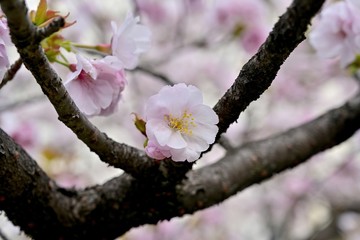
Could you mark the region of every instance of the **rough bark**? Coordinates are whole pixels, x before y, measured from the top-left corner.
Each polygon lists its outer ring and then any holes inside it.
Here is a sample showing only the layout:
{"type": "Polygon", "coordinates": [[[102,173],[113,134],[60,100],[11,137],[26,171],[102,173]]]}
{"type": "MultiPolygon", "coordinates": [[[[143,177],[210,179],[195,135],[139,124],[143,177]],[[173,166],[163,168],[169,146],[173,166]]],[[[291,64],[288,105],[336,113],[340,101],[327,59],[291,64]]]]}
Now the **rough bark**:
{"type": "MultiPolygon", "coordinates": [[[[35,239],[112,239],[124,233],[133,227],[191,213],[221,202],[247,187],[270,178],[275,174],[303,163],[317,153],[337,145],[352,136],[360,127],[360,96],[356,95],[341,107],[333,110],[310,122],[273,137],[260,141],[249,143],[239,148],[228,150],[226,156],[218,162],[198,170],[190,170],[191,164],[176,164],[169,161],[157,162],[150,159],[141,151],[114,141],[98,130],[78,109],[70,98],[57,74],[52,70],[38,42],[51,31],[37,29],[26,17],[27,11],[24,1],[16,0],[0,0],[1,7],[7,16],[12,38],[19,52],[24,65],[29,69],[58,113],[61,120],[93,151],[105,162],[117,167],[124,169],[126,173],[103,184],[82,190],[64,189],[60,188],[41,170],[33,159],[5,133],[0,130],[0,209],[5,211],[10,220],[35,239]]],[[[281,65],[298,44],[304,39],[304,33],[311,20],[325,0],[295,0],[278,22],[260,50],[243,68],[233,85],[218,102],[214,108],[220,119],[219,127],[221,135],[238,118],[240,113],[269,87],[281,65]]]]}

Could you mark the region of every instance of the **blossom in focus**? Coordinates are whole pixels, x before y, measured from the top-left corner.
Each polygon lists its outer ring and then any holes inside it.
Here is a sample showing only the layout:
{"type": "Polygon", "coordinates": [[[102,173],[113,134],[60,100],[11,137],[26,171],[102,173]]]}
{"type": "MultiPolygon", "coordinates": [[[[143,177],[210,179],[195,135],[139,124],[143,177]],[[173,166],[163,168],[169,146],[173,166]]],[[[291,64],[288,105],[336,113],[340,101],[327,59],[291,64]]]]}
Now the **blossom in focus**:
{"type": "Polygon", "coordinates": [[[202,94],[199,89],[194,86],[181,83],[173,86],[166,86],[161,89],[159,93],[151,97],[145,107],[146,129],[146,134],[148,139],[148,143],[145,150],[150,157],[157,159],[162,159],[170,157],[175,161],[187,161],[191,162],[197,160],[200,156],[201,152],[205,151],[215,139],[218,129],[217,124],[219,120],[215,112],[208,106],[203,104],[202,94]]]}
{"type": "Polygon", "coordinates": [[[356,54],[360,54],[360,13],[359,9],[353,7],[351,3],[347,1],[337,2],[324,9],[319,20],[312,31],[309,36],[310,43],[315,49],[320,57],[331,58],[339,57],[341,66],[345,67],[356,59],[356,54]]]}
{"type": "Polygon", "coordinates": [[[138,58],[140,54],[148,50],[150,46],[150,39],[151,33],[149,29],[145,26],[138,23],[139,19],[138,17],[134,18],[131,14],[128,14],[125,19],[124,23],[118,28],[114,22],[112,22],[113,35],[111,45],[112,55],[116,56],[123,64],[124,68],[129,69],[135,68],[138,63],[138,58]]]}
{"type": "Polygon", "coordinates": [[[90,60],[85,58],[80,55],[77,55],[77,64],[75,68],[75,71],[68,75],[68,79],[64,85],[77,106],[83,113],[89,116],[101,115],[104,116],[108,115],[114,112],[121,96],[121,93],[124,89],[126,82],[124,69],[116,57],[108,56],[99,60],[90,60]]]}

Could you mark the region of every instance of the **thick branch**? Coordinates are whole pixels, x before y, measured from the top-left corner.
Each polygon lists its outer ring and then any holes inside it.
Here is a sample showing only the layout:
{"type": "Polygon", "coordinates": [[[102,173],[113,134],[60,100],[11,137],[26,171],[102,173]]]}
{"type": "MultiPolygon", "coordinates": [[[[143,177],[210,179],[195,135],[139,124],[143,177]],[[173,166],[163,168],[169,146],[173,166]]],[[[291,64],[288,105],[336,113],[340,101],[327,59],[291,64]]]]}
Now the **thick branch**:
{"type": "Polygon", "coordinates": [[[46,231],[47,227],[54,228],[55,234],[58,235],[61,233],[56,230],[55,226],[69,224],[66,222],[62,222],[58,217],[62,215],[56,213],[57,209],[65,210],[59,207],[63,203],[55,201],[60,198],[64,199],[61,192],[57,188],[54,182],[47,177],[47,176],[21,147],[17,146],[10,137],[0,130],[0,209],[5,211],[9,219],[15,224],[21,227],[22,230],[29,233],[46,231]]]}
{"type": "MultiPolygon", "coordinates": [[[[16,0],[0,0],[1,6],[7,17],[12,39],[19,52],[24,65],[29,69],[42,89],[44,93],[49,99],[58,113],[60,120],[74,132],[77,136],[82,141],[105,162],[113,166],[120,168],[129,173],[142,176],[145,175],[145,170],[151,167],[158,168],[158,163],[148,158],[143,152],[124,144],[120,144],[112,140],[105,134],[99,131],[78,109],[68,94],[59,77],[51,67],[44,54],[38,42],[39,37],[37,34],[43,35],[49,31],[38,31],[34,25],[32,24],[27,16],[27,9],[24,1],[16,0]]],[[[53,26],[58,26],[61,21],[57,21],[53,26]]]]}
{"type": "Polygon", "coordinates": [[[341,107],[333,110],[310,122],[268,139],[251,143],[231,152],[218,162],[202,169],[190,171],[187,175],[187,179],[180,182],[152,182],[137,180],[126,174],[112,180],[100,186],[96,186],[82,191],[69,191],[59,188],[38,168],[36,164],[20,147],[16,146],[7,135],[0,130],[0,209],[5,210],[10,219],[35,238],[46,239],[83,239],[91,237],[93,239],[112,239],[124,233],[131,228],[147,223],[153,223],[176,216],[194,212],[221,202],[231,196],[251,185],[270,178],[275,174],[296,166],[304,162],[312,156],[324,150],[332,147],[346,140],[360,128],[360,94],[341,107]]]}
{"type": "Polygon", "coordinates": [[[236,151],[229,154],[220,161],[210,166],[188,174],[188,180],[179,190],[179,194],[184,196],[182,200],[185,212],[192,212],[200,208],[206,208],[224,200],[239,191],[255,183],[259,183],[275,174],[296,166],[300,164],[319,152],[337,145],[352,136],[360,126],[360,96],[359,94],[341,107],[331,111],[317,119],[279,135],[268,139],[247,144],[236,151]]]}
{"type": "Polygon", "coordinates": [[[282,15],[263,45],[260,48],[257,54],[252,57],[243,67],[239,75],[232,86],[219,101],[214,108],[220,119],[219,126],[219,135],[227,130],[230,125],[237,120],[241,112],[245,110],[248,105],[253,101],[259,98],[262,93],[270,86],[278,71],[285,60],[301,41],[305,39],[304,34],[306,31],[311,19],[321,7],[325,0],[294,0],[292,4],[288,9],[284,15],[282,15]]]}

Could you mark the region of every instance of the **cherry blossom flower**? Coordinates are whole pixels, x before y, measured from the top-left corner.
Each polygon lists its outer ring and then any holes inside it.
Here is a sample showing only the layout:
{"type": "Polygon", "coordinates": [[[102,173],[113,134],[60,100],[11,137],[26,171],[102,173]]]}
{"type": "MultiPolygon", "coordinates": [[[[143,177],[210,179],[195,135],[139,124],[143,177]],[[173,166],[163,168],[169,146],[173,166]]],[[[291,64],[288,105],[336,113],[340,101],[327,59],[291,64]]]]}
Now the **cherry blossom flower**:
{"type": "Polygon", "coordinates": [[[7,25],[7,21],[4,17],[0,18],[0,37],[5,45],[12,45],[12,42],[10,36],[9,29],[7,25]]]}
{"type": "Polygon", "coordinates": [[[339,57],[341,66],[345,67],[355,60],[356,54],[360,53],[360,11],[347,1],[337,2],[324,9],[319,20],[312,31],[309,36],[310,43],[315,49],[320,57],[331,58],[339,57]]]}
{"type": "Polygon", "coordinates": [[[0,122],[1,124],[1,128],[5,130],[12,138],[14,141],[23,147],[29,149],[35,146],[35,144],[37,140],[36,128],[34,123],[27,120],[21,119],[18,114],[11,113],[7,113],[2,115],[1,116],[0,122]]]}
{"type": "Polygon", "coordinates": [[[217,124],[219,120],[215,112],[208,106],[203,104],[202,95],[199,89],[194,86],[181,83],[173,86],[166,86],[161,89],[159,93],[151,97],[145,107],[146,129],[146,134],[148,138],[148,143],[146,147],[146,151],[149,156],[156,159],[162,159],[170,157],[175,161],[187,161],[191,162],[197,160],[200,156],[201,152],[205,151],[215,139],[218,129],[217,124]]]}
{"type": "Polygon", "coordinates": [[[113,35],[111,45],[112,55],[117,56],[126,69],[131,69],[135,68],[138,63],[138,55],[148,50],[150,46],[150,39],[151,33],[149,29],[145,26],[138,23],[139,19],[138,17],[134,18],[131,14],[128,14],[125,19],[124,23],[118,28],[114,22],[112,22],[113,35]]]}
{"type": "Polygon", "coordinates": [[[69,74],[67,82],[65,83],[65,87],[76,104],[83,113],[89,116],[100,115],[105,116],[114,112],[121,96],[121,93],[124,89],[126,82],[124,69],[123,69],[121,64],[116,57],[108,56],[99,60],[89,60],[77,54],[77,60],[76,71],[69,74]]]}

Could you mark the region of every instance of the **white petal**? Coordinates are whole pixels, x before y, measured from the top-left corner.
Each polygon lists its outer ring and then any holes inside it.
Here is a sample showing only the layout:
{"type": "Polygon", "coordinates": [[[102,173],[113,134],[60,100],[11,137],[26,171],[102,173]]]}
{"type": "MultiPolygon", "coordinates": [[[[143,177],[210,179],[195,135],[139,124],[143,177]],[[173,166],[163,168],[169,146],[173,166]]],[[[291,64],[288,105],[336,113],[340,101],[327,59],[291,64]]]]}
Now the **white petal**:
{"type": "Polygon", "coordinates": [[[110,84],[110,83],[104,80],[100,80],[94,81],[92,92],[93,92],[93,98],[95,103],[99,105],[99,107],[104,108],[102,109],[109,107],[112,102],[113,98],[113,92],[114,90],[110,84]]]}
{"type": "Polygon", "coordinates": [[[65,85],[70,95],[80,110],[81,111],[87,115],[91,116],[92,115],[99,113],[100,111],[99,107],[94,103],[92,98],[91,97],[92,93],[91,89],[90,91],[87,86],[83,84],[79,81],[72,81],[65,85]]]}
{"type": "Polygon", "coordinates": [[[193,137],[185,136],[184,138],[188,145],[187,144],[187,148],[191,149],[195,151],[201,152],[207,150],[207,149],[209,146],[209,145],[206,140],[203,139],[203,138],[192,136],[193,137]]]}
{"type": "Polygon", "coordinates": [[[154,119],[155,120],[148,120],[146,124],[146,128],[147,134],[149,131],[149,135],[154,135],[154,136],[159,144],[162,146],[168,145],[167,144],[172,133],[172,131],[167,125],[165,122],[154,119]]]}
{"type": "Polygon", "coordinates": [[[179,149],[183,148],[187,146],[187,142],[186,142],[181,134],[177,131],[172,131],[172,133],[169,138],[167,143],[165,144],[171,148],[178,149],[179,149]]]}
{"type": "Polygon", "coordinates": [[[190,111],[196,122],[199,122],[207,124],[217,124],[219,121],[218,117],[214,111],[213,109],[208,106],[201,104],[194,106],[190,109],[190,111]]]}
{"type": "Polygon", "coordinates": [[[196,123],[197,127],[193,128],[193,135],[203,139],[209,144],[211,144],[215,141],[215,137],[216,137],[218,131],[218,127],[215,125],[204,124],[200,123],[196,123]]]}

